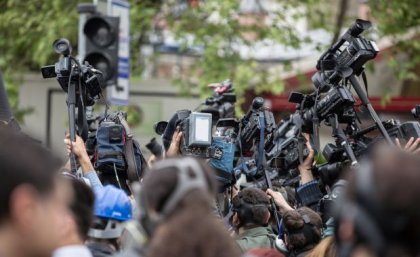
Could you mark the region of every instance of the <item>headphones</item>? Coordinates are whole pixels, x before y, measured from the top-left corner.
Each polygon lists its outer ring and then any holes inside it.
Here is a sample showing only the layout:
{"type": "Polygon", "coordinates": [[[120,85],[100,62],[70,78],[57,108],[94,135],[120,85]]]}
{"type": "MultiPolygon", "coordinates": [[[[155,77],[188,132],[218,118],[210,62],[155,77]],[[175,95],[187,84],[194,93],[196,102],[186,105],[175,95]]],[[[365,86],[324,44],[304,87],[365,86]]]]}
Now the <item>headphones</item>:
{"type": "Polygon", "coordinates": [[[186,194],[195,189],[209,190],[209,186],[204,174],[204,172],[198,161],[190,157],[186,157],[178,160],[174,159],[161,160],[154,165],[154,170],[166,169],[170,172],[174,172],[174,170],[166,168],[172,168],[177,170],[177,183],[175,189],[170,194],[170,195],[163,205],[161,211],[153,217],[148,214],[147,203],[144,199],[142,202],[142,208],[140,208],[140,217],[143,226],[146,232],[151,235],[156,225],[162,222],[167,216],[171,214],[179,203],[185,196],[186,194]]]}
{"type": "Polygon", "coordinates": [[[355,170],[355,180],[356,192],[354,201],[350,201],[346,198],[342,199],[341,205],[337,213],[338,219],[337,225],[335,229],[335,234],[338,235],[338,228],[341,220],[346,220],[351,221],[358,239],[354,242],[343,242],[337,235],[338,254],[345,257],[350,256],[352,250],[358,243],[362,242],[367,245],[379,256],[384,256],[388,245],[386,237],[402,235],[401,228],[405,227],[407,221],[402,215],[390,218],[386,216],[387,211],[385,211],[377,199],[375,199],[375,185],[372,167],[372,163],[366,162],[361,165],[359,169],[355,170]]]}
{"type": "MultiPolygon", "coordinates": [[[[249,225],[245,223],[242,223],[245,219],[249,224],[250,222],[254,224],[263,226],[267,226],[267,224],[260,221],[256,220],[253,214],[254,214],[254,210],[258,208],[265,208],[267,211],[267,213],[270,213],[270,206],[267,204],[257,204],[247,203],[247,202],[243,200],[241,193],[239,193],[236,197],[240,198],[239,199],[239,206],[236,206],[232,205],[232,211],[233,213],[237,212],[239,219],[240,219],[242,224],[240,225],[242,226],[249,225]]],[[[233,219],[233,214],[232,217],[233,219]]]]}

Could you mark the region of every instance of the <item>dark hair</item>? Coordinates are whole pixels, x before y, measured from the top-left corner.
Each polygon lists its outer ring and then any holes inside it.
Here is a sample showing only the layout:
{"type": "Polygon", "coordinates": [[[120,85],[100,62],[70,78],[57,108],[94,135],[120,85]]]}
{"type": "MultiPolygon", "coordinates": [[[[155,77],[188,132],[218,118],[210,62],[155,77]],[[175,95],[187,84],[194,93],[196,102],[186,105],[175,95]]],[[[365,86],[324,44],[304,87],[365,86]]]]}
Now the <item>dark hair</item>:
{"type": "MultiPolygon", "coordinates": [[[[417,256],[420,252],[419,242],[420,234],[420,207],[418,204],[418,198],[420,194],[420,189],[419,185],[420,177],[420,157],[388,146],[386,147],[377,147],[374,152],[370,160],[370,166],[363,164],[361,170],[349,174],[350,178],[349,184],[346,196],[346,203],[364,214],[364,219],[360,219],[360,215],[351,220],[353,224],[357,242],[365,246],[371,247],[375,254],[386,256],[417,256]],[[372,228],[374,228],[380,236],[382,241],[381,245],[377,245],[373,242],[378,242],[379,238],[373,235],[372,228]],[[367,175],[369,179],[363,177],[367,175]]],[[[341,214],[340,219],[346,216],[347,208],[341,210],[341,214]]]]}
{"type": "Polygon", "coordinates": [[[10,213],[10,197],[13,191],[19,186],[25,184],[30,184],[40,195],[48,195],[54,188],[56,175],[63,162],[57,158],[48,150],[32,139],[25,135],[0,126],[0,169],[2,178],[0,180],[0,222],[8,218],[10,213]]]}
{"type": "Polygon", "coordinates": [[[312,245],[313,247],[321,240],[322,226],[323,228],[321,216],[311,209],[307,207],[302,207],[298,209],[286,211],[283,216],[283,220],[285,228],[287,232],[288,237],[288,241],[291,248],[295,250],[301,250],[312,245]]]}
{"type": "Polygon", "coordinates": [[[237,213],[241,224],[241,226],[257,225],[261,225],[265,226],[267,222],[267,218],[270,212],[269,207],[270,201],[266,193],[260,189],[256,188],[245,188],[236,195],[232,200],[233,208],[237,213]]]}
{"type": "MultiPolygon", "coordinates": [[[[157,228],[152,238],[148,249],[147,256],[152,257],[164,256],[169,257],[173,256],[194,257],[233,257],[240,256],[241,253],[239,248],[234,241],[228,234],[221,221],[216,219],[211,210],[213,202],[213,197],[216,187],[212,176],[213,172],[210,168],[200,163],[200,167],[204,173],[208,186],[207,190],[199,189],[195,189],[186,195],[178,204],[176,208],[163,220],[160,226],[164,226],[164,229],[157,228]]],[[[159,212],[161,212],[165,204],[175,189],[178,177],[176,173],[180,172],[174,167],[169,168],[153,169],[144,177],[141,199],[147,202],[147,206],[159,212]]]]}
{"type": "Polygon", "coordinates": [[[88,232],[93,220],[94,214],[94,202],[95,198],[93,193],[89,186],[82,181],[78,179],[74,178],[69,178],[70,183],[73,190],[73,196],[69,208],[74,219],[76,223],[79,235],[81,239],[86,240],[87,238],[88,232]]]}

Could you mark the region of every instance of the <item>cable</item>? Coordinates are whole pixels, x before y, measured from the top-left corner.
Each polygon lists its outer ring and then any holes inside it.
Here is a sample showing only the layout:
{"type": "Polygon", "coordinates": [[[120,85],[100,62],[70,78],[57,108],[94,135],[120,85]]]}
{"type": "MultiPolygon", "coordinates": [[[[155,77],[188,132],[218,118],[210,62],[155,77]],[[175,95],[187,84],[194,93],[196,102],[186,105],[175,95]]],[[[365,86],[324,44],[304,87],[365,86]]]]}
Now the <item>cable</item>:
{"type": "Polygon", "coordinates": [[[117,181],[120,188],[121,189],[122,189],[119,178],[117,172],[115,164],[115,163],[114,161],[113,165],[116,178],[117,181]]]}

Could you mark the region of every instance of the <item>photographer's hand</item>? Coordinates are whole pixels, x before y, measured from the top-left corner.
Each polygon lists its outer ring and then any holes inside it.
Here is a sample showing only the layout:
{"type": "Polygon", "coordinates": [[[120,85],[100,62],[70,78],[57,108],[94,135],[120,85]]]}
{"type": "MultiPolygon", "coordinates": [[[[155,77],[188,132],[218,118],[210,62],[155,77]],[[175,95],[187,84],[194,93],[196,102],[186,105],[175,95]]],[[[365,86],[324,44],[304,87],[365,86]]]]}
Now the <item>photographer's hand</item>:
{"type": "Polygon", "coordinates": [[[269,197],[273,199],[275,203],[279,208],[281,214],[285,214],[283,213],[289,210],[293,210],[293,209],[287,202],[284,198],[282,194],[271,189],[267,189],[267,191],[266,192],[269,197]]]}
{"type": "Polygon", "coordinates": [[[313,181],[314,179],[312,172],[312,167],[314,159],[314,151],[310,143],[310,135],[306,133],[303,133],[304,138],[305,136],[306,141],[306,145],[309,152],[308,156],[307,157],[303,162],[303,163],[298,166],[301,178],[301,183],[304,184],[313,181]]]}
{"type": "Polygon", "coordinates": [[[64,142],[66,145],[67,151],[68,153],[73,152],[76,156],[79,163],[82,169],[83,173],[88,173],[86,172],[94,171],[94,169],[86,150],[84,141],[78,136],[76,136],[76,142],[71,142],[69,135],[66,135],[66,139],[65,137],[64,142]]]}
{"type": "Polygon", "coordinates": [[[166,154],[167,157],[171,157],[178,156],[180,153],[180,145],[182,137],[182,133],[179,128],[178,126],[174,133],[172,138],[171,143],[166,154]]]}
{"type": "Polygon", "coordinates": [[[420,148],[417,148],[419,143],[420,143],[420,138],[415,139],[412,137],[411,137],[404,147],[402,147],[398,138],[395,139],[396,143],[397,146],[401,149],[414,154],[420,153],[420,148]]]}

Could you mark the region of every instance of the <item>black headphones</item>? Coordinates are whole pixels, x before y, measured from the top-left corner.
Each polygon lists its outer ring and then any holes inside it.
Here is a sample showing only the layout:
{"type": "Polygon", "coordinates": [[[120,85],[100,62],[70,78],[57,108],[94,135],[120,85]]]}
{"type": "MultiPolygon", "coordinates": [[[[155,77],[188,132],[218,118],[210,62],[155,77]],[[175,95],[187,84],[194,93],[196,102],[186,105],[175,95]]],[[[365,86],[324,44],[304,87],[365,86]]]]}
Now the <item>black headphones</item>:
{"type": "MultiPolygon", "coordinates": [[[[209,185],[202,168],[197,160],[190,157],[186,157],[178,160],[170,159],[162,160],[156,163],[154,167],[155,170],[170,168],[173,168],[177,170],[177,183],[174,190],[170,194],[159,213],[152,217],[149,215],[147,210],[148,206],[147,201],[143,199],[140,210],[140,220],[145,230],[150,236],[153,232],[157,224],[161,223],[166,217],[172,213],[182,199],[192,190],[197,189],[210,190],[209,185]]],[[[173,170],[171,169],[167,172],[173,172],[173,170]]]]}
{"type": "Polygon", "coordinates": [[[337,235],[338,256],[343,257],[348,257],[355,246],[362,242],[367,245],[379,256],[384,256],[388,246],[387,238],[397,237],[401,235],[402,231],[408,221],[401,215],[393,215],[391,219],[384,209],[375,197],[375,190],[376,190],[371,162],[366,162],[361,165],[359,169],[355,170],[355,183],[356,189],[354,202],[343,196],[342,202],[338,202],[338,210],[337,212],[335,234],[338,235],[338,230],[340,225],[340,221],[347,220],[353,224],[355,233],[357,237],[356,241],[352,242],[343,242],[337,235]]]}
{"type": "Polygon", "coordinates": [[[236,197],[240,198],[239,199],[239,204],[238,206],[232,205],[232,211],[237,213],[239,218],[241,222],[241,226],[244,226],[252,224],[264,226],[267,226],[268,224],[259,220],[256,220],[253,214],[254,214],[254,210],[259,209],[257,208],[262,208],[266,209],[269,214],[270,212],[270,208],[269,204],[255,204],[249,203],[243,200],[241,193],[239,193],[236,197]],[[246,219],[247,223],[243,223],[246,219]]]}

